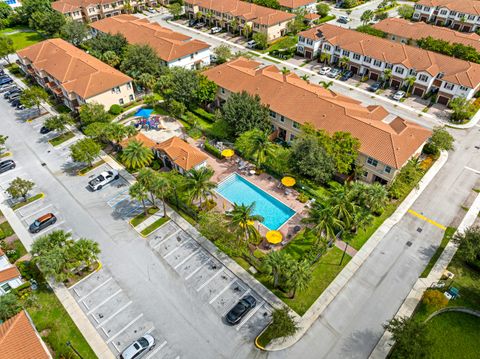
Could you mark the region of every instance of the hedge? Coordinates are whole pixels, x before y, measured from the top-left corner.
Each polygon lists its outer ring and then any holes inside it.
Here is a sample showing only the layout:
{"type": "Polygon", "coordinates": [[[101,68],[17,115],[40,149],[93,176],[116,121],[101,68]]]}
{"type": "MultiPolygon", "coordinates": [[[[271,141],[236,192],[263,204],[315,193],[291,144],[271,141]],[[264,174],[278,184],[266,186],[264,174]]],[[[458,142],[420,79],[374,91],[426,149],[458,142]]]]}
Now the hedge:
{"type": "Polygon", "coordinates": [[[206,151],[219,159],[223,159],[223,157],[220,150],[215,147],[212,145],[207,141],[205,141],[204,146],[204,148],[206,151]]]}

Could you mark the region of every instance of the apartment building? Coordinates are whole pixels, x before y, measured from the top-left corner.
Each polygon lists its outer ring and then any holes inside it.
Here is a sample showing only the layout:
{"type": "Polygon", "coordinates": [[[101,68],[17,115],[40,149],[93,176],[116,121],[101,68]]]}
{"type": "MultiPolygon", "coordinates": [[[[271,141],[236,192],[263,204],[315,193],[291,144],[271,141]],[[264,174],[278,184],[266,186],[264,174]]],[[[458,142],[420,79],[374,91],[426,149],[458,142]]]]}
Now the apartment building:
{"type": "Polygon", "coordinates": [[[390,85],[395,88],[402,87],[408,77],[416,77],[411,90],[415,96],[423,96],[429,93],[436,94],[438,103],[445,105],[454,97],[464,97],[470,100],[480,88],[480,65],[470,62],[385,39],[371,35],[329,24],[323,24],[317,27],[299,33],[299,40],[297,44],[297,52],[308,58],[319,56],[327,62],[333,64],[338,64],[342,58],[346,57],[349,61],[348,66],[353,73],[362,76],[366,76],[375,81],[382,79],[385,70],[390,69],[391,73],[390,85]]]}
{"type": "Polygon", "coordinates": [[[94,34],[101,33],[108,33],[115,34],[120,33],[125,36],[128,42],[132,44],[146,44],[152,47],[166,66],[171,67],[176,66],[191,69],[201,68],[210,64],[210,58],[211,54],[210,45],[204,42],[176,32],[144,19],[140,19],[132,15],[124,15],[103,19],[91,24],[94,34]]]}
{"type": "Polygon", "coordinates": [[[89,23],[97,21],[106,18],[119,15],[125,12],[130,12],[136,10],[141,10],[149,6],[157,6],[158,2],[155,0],[59,0],[52,3],[52,8],[71,18],[76,21],[81,21],[89,23]]]}
{"type": "Polygon", "coordinates": [[[360,140],[360,154],[356,163],[362,170],[362,179],[367,182],[389,183],[409,159],[418,155],[431,134],[430,130],[390,114],[380,106],[363,106],[359,101],[333,92],[315,84],[311,84],[301,79],[294,73],[284,74],[274,65],[262,67],[260,63],[243,58],[239,58],[206,71],[203,73],[218,85],[217,103],[220,104],[227,100],[230,94],[245,91],[253,95],[259,95],[263,104],[269,107],[272,126],[275,136],[289,142],[299,135],[302,125],[309,123],[319,130],[324,130],[331,134],[339,131],[348,132],[360,140]]]}
{"type": "Polygon", "coordinates": [[[475,0],[419,0],[414,7],[413,19],[418,21],[431,22],[437,25],[446,26],[464,32],[475,32],[479,26],[480,22],[480,4],[475,0]]]}
{"type": "Polygon", "coordinates": [[[199,16],[207,22],[231,32],[242,33],[245,28],[254,33],[260,32],[267,35],[267,41],[271,41],[283,36],[288,32],[287,25],[295,18],[294,14],[257,5],[252,3],[236,0],[185,0],[185,11],[189,18],[194,18],[199,16]]]}
{"type": "Polygon", "coordinates": [[[279,0],[279,3],[282,9],[292,12],[304,10],[308,13],[312,13],[316,12],[316,0],[279,0]]]}
{"type": "Polygon", "coordinates": [[[82,104],[95,102],[103,105],[108,110],[112,104],[124,105],[135,100],[134,92],[132,83],[133,79],[63,40],[58,38],[46,40],[23,49],[17,52],[19,65],[24,73],[30,76],[41,86],[48,90],[60,101],[72,110],[76,110],[82,104]]]}
{"type": "Polygon", "coordinates": [[[425,23],[426,22],[410,22],[407,20],[399,18],[388,18],[373,25],[373,28],[380,30],[387,34],[387,39],[415,46],[417,40],[424,38],[431,37],[435,39],[446,41],[452,44],[455,43],[461,44],[467,46],[471,46],[480,52],[480,35],[473,33],[465,33],[456,31],[450,28],[437,26],[425,23]]]}

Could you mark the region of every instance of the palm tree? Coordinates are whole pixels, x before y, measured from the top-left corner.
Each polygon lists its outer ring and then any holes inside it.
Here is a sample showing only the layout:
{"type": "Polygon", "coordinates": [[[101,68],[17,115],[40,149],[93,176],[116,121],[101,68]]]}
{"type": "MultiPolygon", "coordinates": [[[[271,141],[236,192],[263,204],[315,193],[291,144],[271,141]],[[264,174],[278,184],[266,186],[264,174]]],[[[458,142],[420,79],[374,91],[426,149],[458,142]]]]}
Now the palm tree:
{"type": "Polygon", "coordinates": [[[408,95],[411,87],[412,87],[416,80],[416,77],[414,76],[409,76],[403,81],[407,84],[407,88],[406,92],[408,95]]]}
{"type": "Polygon", "coordinates": [[[335,83],[332,81],[320,81],[319,83],[323,88],[328,89],[335,83]]]}
{"type": "Polygon", "coordinates": [[[137,81],[146,91],[146,93],[150,93],[156,85],[157,79],[156,77],[148,73],[143,73],[138,77],[137,81]]]}
{"type": "Polygon", "coordinates": [[[310,210],[308,216],[301,221],[308,224],[313,224],[312,230],[319,236],[317,239],[317,245],[319,242],[321,236],[324,236],[327,242],[333,241],[336,237],[337,233],[344,228],[344,223],[334,215],[332,207],[327,204],[324,204],[320,202],[315,202],[313,206],[310,210]]]}
{"type": "Polygon", "coordinates": [[[277,288],[280,276],[285,273],[290,266],[291,258],[283,251],[272,251],[264,258],[263,263],[267,269],[273,280],[273,288],[277,288]]]}
{"type": "Polygon", "coordinates": [[[76,268],[83,264],[85,264],[88,268],[94,262],[98,260],[98,256],[100,252],[99,244],[96,242],[85,238],[81,238],[76,241],[72,247],[72,258],[76,263],[76,268]]]}
{"type": "Polygon", "coordinates": [[[355,202],[353,196],[353,192],[350,185],[347,184],[342,186],[337,186],[333,189],[332,194],[328,201],[332,209],[334,216],[343,222],[345,229],[349,228],[352,222],[352,219],[356,212],[359,206],[355,202]]]}
{"type": "Polygon", "coordinates": [[[363,25],[365,25],[371,21],[374,17],[374,12],[371,10],[367,10],[363,12],[360,18],[360,21],[361,19],[363,25]]]}
{"type": "Polygon", "coordinates": [[[290,288],[292,289],[292,294],[291,299],[295,298],[296,292],[299,291],[304,291],[308,286],[311,280],[312,274],[311,266],[309,264],[307,260],[302,260],[304,261],[293,262],[290,268],[289,279],[290,288]]]}
{"type": "Polygon", "coordinates": [[[230,219],[230,223],[231,227],[239,233],[247,244],[259,238],[259,232],[255,227],[254,222],[257,221],[261,222],[265,219],[262,216],[254,214],[255,203],[254,202],[249,205],[233,203],[233,209],[227,214],[230,219]]]}
{"type": "Polygon", "coordinates": [[[282,66],[281,73],[284,75],[286,75],[290,73],[290,70],[284,66],[283,68],[282,66]]]}
{"type": "Polygon", "coordinates": [[[367,186],[364,193],[365,199],[365,204],[368,209],[375,213],[381,212],[386,205],[388,200],[388,192],[385,186],[378,183],[374,183],[367,186]]]}
{"type": "Polygon", "coordinates": [[[126,137],[126,126],[116,122],[112,122],[106,126],[104,133],[104,135],[107,139],[115,144],[117,144],[121,141],[126,137]]]}
{"type": "Polygon", "coordinates": [[[348,65],[350,61],[349,57],[345,56],[342,56],[339,62],[341,67],[345,69],[348,65]]]}
{"type": "Polygon", "coordinates": [[[210,181],[214,173],[213,169],[207,167],[203,167],[199,169],[193,169],[188,172],[187,189],[190,193],[191,201],[199,200],[199,208],[202,204],[202,200],[208,200],[208,198],[214,196],[213,190],[217,186],[215,182],[210,181]]]}
{"type": "Polygon", "coordinates": [[[269,138],[269,133],[266,131],[262,131],[258,129],[253,129],[242,134],[237,140],[235,146],[242,152],[249,157],[255,158],[255,161],[258,168],[262,163],[264,163],[267,156],[272,154],[274,145],[269,138]]]}
{"type": "Polygon", "coordinates": [[[392,70],[390,69],[385,69],[383,72],[383,79],[385,83],[385,86],[388,86],[389,84],[389,82],[392,76],[392,70]]]}
{"type": "Polygon", "coordinates": [[[166,211],[166,203],[165,199],[167,195],[171,192],[172,188],[172,186],[169,180],[169,178],[162,173],[156,173],[156,174],[153,181],[153,191],[157,197],[161,198],[162,200],[164,215],[165,218],[167,214],[166,211]]]}
{"type": "Polygon", "coordinates": [[[122,159],[127,167],[131,169],[136,169],[144,167],[151,163],[153,159],[154,155],[151,149],[145,146],[142,142],[135,140],[131,140],[123,151],[122,154],[122,159]]]}
{"type": "Polygon", "coordinates": [[[301,80],[302,79],[308,83],[309,83],[309,75],[305,74],[301,76],[301,80]]]}
{"type": "Polygon", "coordinates": [[[154,205],[155,201],[155,194],[153,190],[154,186],[155,179],[156,173],[152,168],[142,168],[138,173],[137,177],[137,181],[141,183],[149,193],[150,195],[150,200],[154,205]]]}
{"type": "Polygon", "coordinates": [[[147,209],[146,204],[145,202],[148,197],[147,194],[147,190],[143,184],[139,182],[137,182],[130,186],[129,191],[129,195],[134,199],[141,202],[143,207],[144,214],[146,217],[147,213],[147,209]]]}

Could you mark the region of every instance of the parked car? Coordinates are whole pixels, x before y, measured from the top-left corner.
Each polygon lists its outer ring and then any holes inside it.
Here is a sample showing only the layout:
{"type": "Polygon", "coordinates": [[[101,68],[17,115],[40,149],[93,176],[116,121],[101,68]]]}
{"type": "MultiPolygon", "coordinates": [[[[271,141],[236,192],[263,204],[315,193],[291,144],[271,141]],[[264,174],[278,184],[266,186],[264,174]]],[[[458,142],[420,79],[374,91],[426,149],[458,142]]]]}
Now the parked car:
{"type": "Polygon", "coordinates": [[[256,300],[252,295],[247,295],[240,300],[227,314],[225,318],[229,324],[234,325],[238,323],[250,310],[256,306],[256,300]]]}
{"type": "Polygon", "coordinates": [[[251,40],[247,42],[246,45],[247,48],[253,49],[255,48],[257,44],[256,41],[252,40],[251,40]]]}
{"type": "Polygon", "coordinates": [[[197,22],[194,27],[197,29],[199,29],[205,26],[205,23],[200,21],[201,22],[197,22]]]}
{"type": "Polygon", "coordinates": [[[18,97],[16,98],[15,98],[10,102],[12,103],[10,103],[12,107],[16,107],[20,105],[21,105],[20,98],[18,97]]]}
{"type": "Polygon", "coordinates": [[[10,170],[14,169],[16,166],[15,162],[12,160],[5,160],[0,162],[0,173],[3,173],[10,170]]]}
{"type": "Polygon", "coordinates": [[[404,99],[404,97],[406,93],[403,91],[397,91],[393,94],[392,98],[395,100],[400,101],[403,97],[404,99]]]}
{"type": "Polygon", "coordinates": [[[9,77],[8,76],[6,77],[0,78],[0,85],[11,83],[14,81],[9,77]]]}
{"type": "Polygon", "coordinates": [[[382,84],[382,83],[378,81],[376,82],[375,82],[368,87],[367,90],[371,92],[375,92],[379,90],[381,88],[382,84]]]}
{"type": "Polygon", "coordinates": [[[212,63],[216,63],[218,61],[218,57],[216,55],[212,54],[210,56],[210,62],[212,63]]]}
{"type": "Polygon", "coordinates": [[[154,337],[148,334],[146,334],[140,338],[133,343],[124,350],[120,355],[120,359],[137,359],[142,357],[155,346],[155,341],[154,337]]]}
{"type": "Polygon", "coordinates": [[[188,26],[191,27],[195,26],[197,24],[197,20],[195,19],[190,19],[188,22],[188,26]]]}
{"type": "Polygon", "coordinates": [[[331,78],[335,78],[340,75],[342,71],[340,70],[342,69],[335,68],[331,70],[330,71],[327,75],[327,76],[331,78]]]}
{"type": "Polygon", "coordinates": [[[348,70],[347,72],[346,70],[340,78],[341,81],[346,81],[352,77],[354,76],[352,75],[354,75],[352,71],[348,70]]]}
{"type": "Polygon", "coordinates": [[[4,93],[12,90],[18,88],[15,85],[10,83],[11,84],[5,84],[7,85],[0,86],[0,93],[4,93]]]}
{"type": "Polygon", "coordinates": [[[7,91],[4,95],[4,99],[7,99],[14,95],[18,93],[21,93],[22,91],[22,90],[18,88],[14,88],[14,89],[7,91]]]}
{"type": "Polygon", "coordinates": [[[327,66],[323,67],[318,71],[320,72],[317,72],[321,75],[326,75],[331,71],[331,67],[325,67],[327,66]]]}
{"type": "Polygon", "coordinates": [[[148,12],[153,14],[156,13],[155,9],[151,8],[148,8],[147,10],[148,12]]]}
{"type": "Polygon", "coordinates": [[[46,134],[52,131],[52,130],[45,126],[42,126],[40,130],[40,134],[46,134]]]}
{"type": "Polygon", "coordinates": [[[93,179],[88,183],[90,189],[93,191],[101,190],[104,186],[113,181],[118,179],[119,175],[117,171],[112,169],[113,170],[105,171],[103,172],[93,179]]]}
{"type": "Polygon", "coordinates": [[[219,33],[223,30],[222,29],[221,27],[214,27],[210,29],[211,34],[214,34],[219,33]]]}
{"type": "Polygon", "coordinates": [[[8,102],[10,102],[10,103],[14,101],[15,99],[19,99],[21,95],[21,92],[16,92],[18,93],[15,93],[8,97],[8,102]]]}
{"type": "Polygon", "coordinates": [[[52,213],[48,213],[36,219],[30,226],[28,230],[32,233],[37,233],[42,230],[49,226],[54,224],[57,220],[56,216],[52,213]]]}
{"type": "Polygon", "coordinates": [[[346,24],[351,20],[346,16],[339,16],[337,20],[337,22],[344,24],[346,24]]]}

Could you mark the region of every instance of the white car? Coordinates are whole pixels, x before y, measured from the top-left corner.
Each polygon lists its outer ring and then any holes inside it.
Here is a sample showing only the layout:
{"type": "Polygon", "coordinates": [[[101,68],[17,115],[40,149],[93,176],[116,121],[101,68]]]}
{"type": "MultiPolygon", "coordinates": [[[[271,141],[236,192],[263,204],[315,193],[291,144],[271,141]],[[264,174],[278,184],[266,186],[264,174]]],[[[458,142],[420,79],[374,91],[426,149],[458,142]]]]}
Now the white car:
{"type": "Polygon", "coordinates": [[[246,47],[251,49],[255,48],[257,44],[256,43],[254,40],[251,40],[246,43],[246,47]]]}
{"type": "Polygon", "coordinates": [[[393,99],[398,101],[402,99],[405,95],[406,93],[403,91],[397,91],[392,97],[393,99]]]}
{"type": "Polygon", "coordinates": [[[113,181],[118,179],[119,177],[118,171],[117,171],[113,169],[112,170],[106,171],[103,172],[93,179],[88,183],[90,189],[93,191],[101,190],[104,186],[113,181]]]}
{"type": "Polygon", "coordinates": [[[329,67],[322,67],[319,71],[318,73],[321,75],[327,75],[331,70],[331,68],[329,67]]]}
{"type": "Polygon", "coordinates": [[[148,334],[146,334],[140,338],[133,343],[123,351],[120,355],[120,359],[137,359],[142,357],[155,346],[155,341],[154,337],[148,334]]]}
{"type": "Polygon", "coordinates": [[[210,29],[211,34],[214,34],[219,33],[223,30],[222,29],[221,27],[214,27],[210,29]]]}

